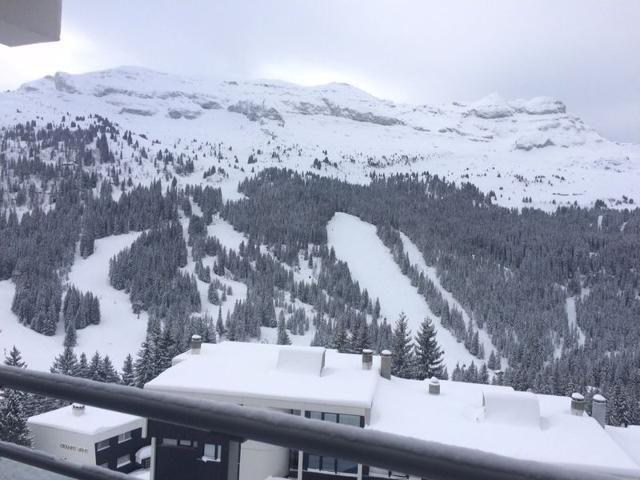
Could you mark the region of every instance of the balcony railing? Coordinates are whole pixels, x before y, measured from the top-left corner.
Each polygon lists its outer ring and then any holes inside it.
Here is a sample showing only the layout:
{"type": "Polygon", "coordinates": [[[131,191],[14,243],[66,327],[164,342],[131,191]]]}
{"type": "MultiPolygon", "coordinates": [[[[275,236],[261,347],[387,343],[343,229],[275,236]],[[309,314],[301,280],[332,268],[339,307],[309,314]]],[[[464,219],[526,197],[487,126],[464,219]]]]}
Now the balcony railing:
{"type": "MultiPolygon", "coordinates": [[[[440,444],[367,429],[312,420],[265,409],[247,407],[211,400],[200,400],[113,384],[4,366],[0,366],[0,386],[112,410],[193,428],[212,431],[298,450],[336,457],[362,464],[434,480],[541,480],[584,480],[634,478],[630,472],[596,473],[590,468],[579,466],[567,466],[515,459],[470,449],[440,444]]],[[[0,442],[0,455],[28,464],[75,478],[91,480],[132,478],[106,469],[76,465],[27,448],[0,442]]]]}

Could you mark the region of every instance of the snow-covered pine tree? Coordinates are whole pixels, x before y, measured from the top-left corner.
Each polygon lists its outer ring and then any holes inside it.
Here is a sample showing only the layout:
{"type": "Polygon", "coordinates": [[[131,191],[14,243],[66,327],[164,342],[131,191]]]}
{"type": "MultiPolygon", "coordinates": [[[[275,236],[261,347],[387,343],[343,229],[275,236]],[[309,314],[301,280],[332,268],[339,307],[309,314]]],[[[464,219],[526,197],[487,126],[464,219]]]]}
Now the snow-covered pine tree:
{"type": "Polygon", "coordinates": [[[221,305],[218,310],[218,316],[216,322],[216,331],[219,337],[221,337],[225,334],[226,330],[225,331],[224,323],[222,318],[222,314],[221,305]]]}
{"type": "Polygon", "coordinates": [[[26,363],[23,361],[21,353],[14,345],[10,351],[5,357],[4,364],[8,366],[12,366],[20,368],[26,368],[26,363]]]}
{"type": "Polygon", "coordinates": [[[331,345],[331,348],[338,350],[339,352],[343,352],[347,349],[349,341],[343,320],[341,318],[337,320],[331,345]]]}
{"type": "Polygon", "coordinates": [[[117,372],[112,363],[108,355],[106,355],[102,360],[100,367],[101,372],[101,376],[106,383],[120,383],[120,377],[117,372]]]}
{"type": "Polygon", "coordinates": [[[220,305],[221,301],[219,296],[217,287],[212,283],[210,283],[208,289],[208,301],[214,305],[220,305]]]}
{"type": "Polygon", "coordinates": [[[369,333],[369,327],[367,326],[366,319],[363,319],[353,337],[353,342],[352,350],[356,353],[361,353],[363,349],[371,349],[371,341],[369,333]]]}
{"type": "Polygon", "coordinates": [[[68,322],[65,328],[65,335],[63,343],[63,347],[75,347],[77,344],[77,336],[76,331],[75,322],[71,321],[72,322],[68,322]]]}
{"type": "Polygon", "coordinates": [[[122,384],[129,386],[135,386],[135,376],[132,357],[129,353],[123,363],[121,378],[122,384]]]}
{"type": "Polygon", "coordinates": [[[291,345],[291,341],[287,332],[285,323],[284,316],[280,316],[277,327],[277,345],[291,345]]]}
{"type": "Polygon", "coordinates": [[[9,442],[25,446],[30,446],[31,442],[28,428],[26,423],[27,418],[24,412],[22,404],[23,398],[20,393],[13,390],[8,389],[3,392],[3,397],[0,401],[0,440],[9,442]]]}
{"type": "Polygon", "coordinates": [[[501,366],[501,361],[499,356],[497,356],[494,350],[492,350],[489,357],[487,365],[489,369],[494,370],[500,370],[501,366]]]}
{"type": "Polygon", "coordinates": [[[96,351],[91,359],[89,365],[88,374],[88,378],[92,380],[101,382],[105,382],[104,373],[102,370],[102,359],[98,351],[96,351]]]}
{"type": "Polygon", "coordinates": [[[391,370],[392,375],[403,378],[413,378],[415,359],[413,353],[413,348],[411,340],[411,334],[409,330],[406,315],[402,311],[396,323],[391,342],[391,350],[393,354],[391,370]]]}
{"type": "Polygon", "coordinates": [[[156,375],[169,368],[171,365],[173,359],[178,353],[175,342],[172,337],[170,329],[166,327],[163,331],[161,336],[158,341],[158,346],[156,350],[157,358],[155,363],[157,368],[157,372],[156,375]]]}
{"type": "Polygon", "coordinates": [[[415,377],[421,380],[435,376],[441,379],[443,371],[443,352],[440,348],[437,342],[435,329],[431,321],[427,318],[424,319],[416,336],[415,355],[415,377]]]}
{"type": "Polygon", "coordinates": [[[57,356],[54,360],[54,362],[50,370],[52,374],[53,373],[66,375],[73,376],[77,376],[79,372],[78,360],[72,348],[70,347],[65,347],[63,353],[57,356]]]}
{"type": "Polygon", "coordinates": [[[77,376],[81,377],[82,378],[89,378],[89,369],[88,360],[86,355],[83,351],[79,357],[78,368],[78,372],[77,376]]]}

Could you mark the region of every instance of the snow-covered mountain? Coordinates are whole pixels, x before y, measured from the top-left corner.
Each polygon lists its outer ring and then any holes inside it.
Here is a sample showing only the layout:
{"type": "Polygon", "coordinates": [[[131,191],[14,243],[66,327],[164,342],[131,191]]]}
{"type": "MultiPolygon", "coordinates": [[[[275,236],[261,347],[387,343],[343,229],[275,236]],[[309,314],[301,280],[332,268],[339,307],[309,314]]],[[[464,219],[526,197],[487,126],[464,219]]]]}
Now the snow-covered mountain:
{"type": "Polygon", "coordinates": [[[236,164],[222,188],[231,196],[239,179],[251,171],[274,165],[306,170],[315,165],[323,173],[363,183],[370,172],[387,173],[412,171],[436,173],[454,181],[470,181],[486,192],[494,190],[497,202],[510,207],[537,206],[552,211],[557,205],[577,202],[586,206],[601,198],[611,206],[624,206],[640,192],[640,146],[608,141],[566,109],[561,101],[545,97],[508,101],[495,93],[474,103],[456,103],[436,106],[399,104],[374,97],[350,85],[337,83],[314,87],[304,87],[280,81],[222,81],[175,76],[130,66],[80,75],[60,73],[25,84],[16,90],[0,94],[0,126],[38,118],[53,122],[96,113],[149,140],[151,150],[170,147],[175,152],[200,153],[193,175],[201,182],[203,173],[214,163],[202,146],[222,144],[233,149],[228,156],[236,164]],[[247,169],[247,159],[251,154],[257,162],[247,169]]]}

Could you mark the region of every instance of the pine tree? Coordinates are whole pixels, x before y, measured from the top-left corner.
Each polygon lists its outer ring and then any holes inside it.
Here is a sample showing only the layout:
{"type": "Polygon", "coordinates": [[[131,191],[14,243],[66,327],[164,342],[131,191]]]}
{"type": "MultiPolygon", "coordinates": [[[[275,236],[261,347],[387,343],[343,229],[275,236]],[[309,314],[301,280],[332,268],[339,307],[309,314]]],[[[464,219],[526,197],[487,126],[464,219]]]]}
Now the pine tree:
{"type": "Polygon", "coordinates": [[[111,361],[108,355],[104,355],[106,356],[103,358],[100,366],[101,376],[106,383],[120,383],[120,378],[111,361]]]}
{"type": "Polygon", "coordinates": [[[78,372],[77,376],[81,377],[82,378],[89,378],[89,367],[87,358],[86,353],[82,352],[79,358],[78,367],[78,372]]]}
{"type": "Polygon", "coordinates": [[[363,319],[360,323],[358,329],[353,337],[353,346],[352,350],[356,353],[361,353],[365,349],[371,349],[371,342],[369,333],[369,329],[367,325],[366,320],[363,319]]]}
{"type": "Polygon", "coordinates": [[[157,376],[159,372],[156,364],[158,357],[158,343],[161,332],[159,322],[150,318],[149,327],[145,341],[143,342],[137,358],[134,364],[135,381],[135,385],[141,388],[148,382],[157,376]]]}
{"type": "Polygon", "coordinates": [[[277,345],[291,345],[291,341],[287,332],[285,324],[284,317],[280,317],[278,321],[277,330],[278,335],[277,336],[277,345]]]}
{"type": "Polygon", "coordinates": [[[8,355],[5,356],[4,364],[8,366],[12,366],[20,368],[26,368],[26,363],[23,361],[21,353],[14,344],[8,355]]]}
{"type": "Polygon", "coordinates": [[[222,312],[221,307],[219,307],[217,320],[216,321],[216,330],[218,334],[219,337],[222,337],[225,333],[226,332],[223,321],[222,316],[222,312]]]}
{"type": "Polygon", "coordinates": [[[158,347],[156,350],[157,356],[156,363],[157,371],[156,375],[171,367],[172,361],[178,352],[177,351],[175,342],[169,329],[165,328],[161,336],[158,341],[158,347]]]}
{"type": "Polygon", "coordinates": [[[217,287],[213,284],[215,283],[210,283],[208,289],[208,300],[214,305],[220,305],[220,299],[217,287]]]}
{"type": "Polygon", "coordinates": [[[345,327],[342,318],[337,320],[333,338],[331,344],[331,348],[335,349],[340,352],[345,352],[347,349],[349,341],[345,327]]]}
{"type": "Polygon", "coordinates": [[[28,428],[26,423],[27,419],[22,406],[23,397],[18,392],[10,390],[5,390],[3,398],[0,401],[0,440],[9,442],[25,446],[30,446],[31,442],[28,428]]]}
{"type": "Polygon", "coordinates": [[[492,350],[489,357],[487,365],[489,369],[494,370],[500,370],[501,366],[501,361],[499,357],[496,354],[494,350],[492,350]]]}
{"type": "Polygon", "coordinates": [[[135,376],[132,355],[128,354],[123,364],[122,371],[121,379],[123,384],[129,386],[135,386],[135,376]]]}
{"type": "Polygon", "coordinates": [[[77,344],[77,336],[76,331],[75,322],[68,322],[65,329],[65,337],[63,343],[63,347],[75,347],[77,344]]]}
{"type": "Polygon", "coordinates": [[[416,366],[415,373],[416,378],[422,380],[434,376],[441,378],[443,371],[443,352],[440,348],[437,342],[435,329],[431,321],[426,317],[421,326],[416,337],[415,354],[416,359],[415,362],[416,366]]]}
{"type": "Polygon", "coordinates": [[[66,375],[73,376],[77,376],[79,371],[78,363],[77,358],[71,347],[65,347],[63,353],[56,357],[52,366],[50,370],[52,374],[53,373],[66,375]]]}
{"type": "Polygon", "coordinates": [[[102,369],[102,359],[99,353],[96,351],[93,356],[90,362],[88,372],[88,378],[92,380],[101,382],[105,382],[104,373],[102,369]]]}
{"type": "Polygon", "coordinates": [[[414,362],[413,349],[411,341],[411,337],[405,313],[401,313],[397,321],[393,334],[391,345],[392,354],[393,352],[391,371],[392,375],[403,378],[413,378],[414,362]]]}

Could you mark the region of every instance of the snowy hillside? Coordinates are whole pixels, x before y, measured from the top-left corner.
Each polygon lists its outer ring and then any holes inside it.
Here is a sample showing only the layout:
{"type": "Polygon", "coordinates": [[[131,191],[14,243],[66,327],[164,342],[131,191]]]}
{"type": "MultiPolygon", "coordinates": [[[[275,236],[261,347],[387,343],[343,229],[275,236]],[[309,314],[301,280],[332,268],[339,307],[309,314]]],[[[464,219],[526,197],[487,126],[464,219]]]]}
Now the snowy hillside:
{"type": "Polygon", "coordinates": [[[17,345],[30,367],[46,370],[66,346],[66,358],[98,351],[140,387],[166,368],[174,355],[188,348],[192,333],[208,342],[223,340],[322,346],[350,353],[413,344],[423,325],[444,352],[443,362],[454,380],[483,382],[495,375],[519,389],[564,393],[573,384],[616,386],[617,378],[584,377],[583,371],[620,370],[633,368],[626,356],[610,361],[610,351],[635,352],[640,334],[637,250],[640,243],[640,146],[611,143],[569,113],[561,101],[545,98],[508,101],[494,94],[474,103],[431,106],[394,105],[343,83],[308,88],[277,81],[236,82],[186,78],[130,67],[81,75],[55,74],[0,95],[0,354],[17,345]],[[409,335],[393,330],[400,313],[406,314],[409,335]],[[575,204],[591,208],[557,208],[575,204]]]}
{"type": "Polygon", "coordinates": [[[476,102],[433,106],[399,104],[376,98],[347,84],[304,87],[278,81],[237,82],[178,77],[130,66],[81,75],[57,74],[25,84],[16,91],[0,94],[0,126],[37,118],[58,122],[64,116],[99,114],[136,134],[155,140],[152,149],[175,147],[174,151],[200,152],[193,176],[198,179],[215,161],[204,146],[222,143],[233,150],[225,153],[232,164],[239,159],[223,188],[231,196],[251,154],[256,163],[245,170],[277,165],[306,171],[314,165],[326,175],[337,176],[353,182],[365,182],[369,172],[428,171],[457,182],[470,181],[487,193],[493,189],[498,203],[509,207],[536,206],[553,211],[557,204],[575,203],[590,205],[599,197],[613,206],[633,200],[640,182],[640,146],[610,142],[568,112],[559,100],[541,97],[528,100],[507,100],[494,93],[476,102]]]}

